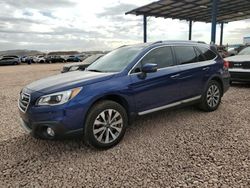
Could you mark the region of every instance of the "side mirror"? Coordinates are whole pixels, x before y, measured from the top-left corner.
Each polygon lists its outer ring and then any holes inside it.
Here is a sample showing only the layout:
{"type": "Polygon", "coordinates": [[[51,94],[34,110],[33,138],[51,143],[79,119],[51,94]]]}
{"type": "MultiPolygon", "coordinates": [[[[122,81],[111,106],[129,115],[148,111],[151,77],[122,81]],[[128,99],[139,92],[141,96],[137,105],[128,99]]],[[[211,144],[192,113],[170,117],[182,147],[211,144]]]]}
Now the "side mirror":
{"type": "Polygon", "coordinates": [[[142,66],[142,73],[152,73],[157,72],[157,67],[158,69],[157,64],[154,64],[148,63],[142,66]]]}

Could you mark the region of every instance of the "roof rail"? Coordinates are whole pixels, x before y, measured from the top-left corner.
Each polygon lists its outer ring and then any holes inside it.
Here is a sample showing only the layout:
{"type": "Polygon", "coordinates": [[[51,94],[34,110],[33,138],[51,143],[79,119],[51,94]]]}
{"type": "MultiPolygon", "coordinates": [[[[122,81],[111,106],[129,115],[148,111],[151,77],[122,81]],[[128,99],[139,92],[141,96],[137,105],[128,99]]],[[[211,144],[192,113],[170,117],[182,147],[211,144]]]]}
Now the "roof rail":
{"type": "Polygon", "coordinates": [[[197,43],[207,44],[204,42],[204,41],[197,41],[197,43]]]}
{"type": "Polygon", "coordinates": [[[150,45],[159,44],[157,43],[162,43],[164,41],[157,41],[155,42],[154,42],[150,45]]]}
{"type": "Polygon", "coordinates": [[[123,46],[119,46],[117,49],[128,46],[129,45],[121,45],[123,46]]]}

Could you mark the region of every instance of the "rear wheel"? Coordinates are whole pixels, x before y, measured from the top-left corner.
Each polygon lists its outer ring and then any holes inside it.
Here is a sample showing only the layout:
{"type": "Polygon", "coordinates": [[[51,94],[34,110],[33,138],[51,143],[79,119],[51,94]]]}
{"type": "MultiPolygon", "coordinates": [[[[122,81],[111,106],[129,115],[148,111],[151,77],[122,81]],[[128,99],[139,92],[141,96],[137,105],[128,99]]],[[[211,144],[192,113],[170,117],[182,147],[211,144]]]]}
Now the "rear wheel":
{"type": "Polygon", "coordinates": [[[206,90],[202,97],[202,100],[199,107],[203,110],[209,112],[216,110],[219,106],[221,102],[222,92],[221,86],[217,81],[213,80],[211,80],[208,85],[206,90]]]}
{"type": "Polygon", "coordinates": [[[124,135],[128,122],[127,114],[125,109],[119,104],[115,102],[106,100],[107,101],[103,101],[99,102],[93,106],[88,114],[85,125],[84,137],[87,144],[97,148],[102,148],[106,149],[112,147],[120,142],[124,135]]]}

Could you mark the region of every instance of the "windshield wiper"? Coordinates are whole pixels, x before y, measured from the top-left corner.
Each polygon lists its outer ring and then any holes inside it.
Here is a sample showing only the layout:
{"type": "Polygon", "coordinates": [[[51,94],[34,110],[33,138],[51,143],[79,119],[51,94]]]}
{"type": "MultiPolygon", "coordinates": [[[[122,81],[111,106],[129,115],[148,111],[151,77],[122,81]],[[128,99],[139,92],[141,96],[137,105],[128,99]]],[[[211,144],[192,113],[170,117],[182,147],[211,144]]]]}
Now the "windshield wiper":
{"type": "Polygon", "coordinates": [[[97,72],[102,72],[102,71],[95,69],[87,69],[88,71],[97,72]]]}

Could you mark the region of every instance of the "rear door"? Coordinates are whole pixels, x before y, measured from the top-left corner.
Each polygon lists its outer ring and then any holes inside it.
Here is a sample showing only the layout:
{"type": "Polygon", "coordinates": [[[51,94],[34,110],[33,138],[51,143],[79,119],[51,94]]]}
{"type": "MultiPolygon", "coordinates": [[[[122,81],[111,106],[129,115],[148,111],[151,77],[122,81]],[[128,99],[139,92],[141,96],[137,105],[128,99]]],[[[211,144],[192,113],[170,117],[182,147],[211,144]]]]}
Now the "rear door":
{"type": "Polygon", "coordinates": [[[169,46],[165,46],[163,47],[159,47],[151,51],[146,55],[143,58],[132,71],[130,75],[131,80],[131,84],[130,86],[133,91],[133,93],[137,109],[137,111],[141,112],[145,112],[145,111],[154,109],[174,102],[179,100],[180,85],[178,80],[172,79],[174,77],[179,74],[179,68],[176,64],[172,51],[172,48],[169,46]],[[154,73],[147,74],[145,78],[141,78],[141,73],[140,71],[142,66],[147,63],[153,63],[158,65],[158,71],[154,73]]]}
{"type": "Polygon", "coordinates": [[[181,91],[181,98],[184,99],[195,98],[200,96],[202,92],[204,83],[204,74],[208,69],[206,66],[201,63],[197,55],[197,49],[193,46],[175,46],[174,49],[177,60],[180,67],[180,73],[178,77],[175,78],[180,81],[182,93],[181,91]]]}

